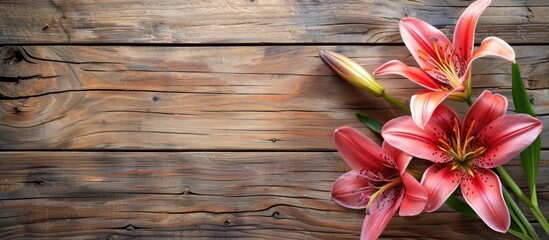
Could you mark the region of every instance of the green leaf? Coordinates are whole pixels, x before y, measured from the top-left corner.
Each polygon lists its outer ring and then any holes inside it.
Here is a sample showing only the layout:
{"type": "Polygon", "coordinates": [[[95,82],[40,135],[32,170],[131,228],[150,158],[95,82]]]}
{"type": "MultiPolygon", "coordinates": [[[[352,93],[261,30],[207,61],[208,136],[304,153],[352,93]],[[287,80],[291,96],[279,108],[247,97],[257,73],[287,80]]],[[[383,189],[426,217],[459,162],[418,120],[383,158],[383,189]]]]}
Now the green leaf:
{"type": "MultiPolygon", "coordinates": [[[[540,161],[541,141],[540,136],[527,148],[521,153],[521,158],[522,164],[527,181],[530,190],[532,203],[537,206],[536,181],[540,161]]],[[[517,63],[513,63],[512,68],[512,92],[515,108],[517,113],[521,113],[528,114],[533,117],[536,117],[535,110],[531,103],[522,80],[519,67],[517,63]]]]}
{"type": "Polygon", "coordinates": [[[358,112],[355,112],[356,116],[359,120],[360,121],[367,126],[367,127],[376,132],[379,134],[381,134],[381,130],[383,126],[384,125],[380,122],[374,119],[364,115],[358,112]]]}
{"type": "Polygon", "coordinates": [[[527,182],[530,190],[531,196],[531,201],[533,205],[538,206],[538,203],[536,191],[536,180],[541,156],[541,139],[539,135],[530,146],[529,146],[520,154],[523,168],[525,173],[527,182]]]}
{"type": "Polygon", "coordinates": [[[524,84],[522,80],[520,71],[519,67],[517,63],[513,63],[512,68],[512,91],[513,99],[517,114],[518,113],[525,113],[531,115],[532,117],[536,117],[535,112],[525,88],[524,84]]]}
{"type": "Polygon", "coordinates": [[[454,196],[450,196],[446,201],[445,203],[458,212],[466,216],[472,218],[477,219],[479,218],[477,214],[474,211],[467,203],[460,199],[454,196]]]}

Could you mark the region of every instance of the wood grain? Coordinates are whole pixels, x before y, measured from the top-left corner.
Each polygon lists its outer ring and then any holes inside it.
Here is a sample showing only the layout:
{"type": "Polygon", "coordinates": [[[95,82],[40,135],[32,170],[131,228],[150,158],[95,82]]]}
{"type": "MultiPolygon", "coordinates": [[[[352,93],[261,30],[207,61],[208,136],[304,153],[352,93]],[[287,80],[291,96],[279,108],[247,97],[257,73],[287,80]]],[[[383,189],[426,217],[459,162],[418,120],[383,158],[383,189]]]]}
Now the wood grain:
{"type": "MultiPolygon", "coordinates": [[[[318,50],[327,49],[340,52],[354,59],[371,71],[384,62],[396,58],[403,59],[410,64],[414,64],[406,49],[398,46],[297,46],[191,47],[93,46],[7,46],[0,49],[3,60],[0,64],[0,130],[0,149],[121,149],[252,150],[334,150],[332,135],[334,129],[343,125],[360,126],[353,113],[357,110],[385,122],[403,113],[379,98],[375,98],[335,77],[317,57],[318,50]]],[[[522,64],[525,79],[540,119],[549,127],[548,68],[549,47],[543,46],[516,47],[518,61],[522,64]]],[[[476,93],[489,89],[510,97],[510,63],[497,59],[482,59],[475,63],[473,80],[476,93]]],[[[388,91],[404,101],[420,89],[410,81],[396,77],[378,78],[388,91]]],[[[462,114],[466,109],[466,103],[451,103],[462,114]]],[[[549,130],[542,133],[543,138],[549,137],[549,130]]],[[[376,138],[374,134],[363,128],[371,137],[376,138]]],[[[544,141],[542,146],[547,149],[549,143],[544,141]]]]}
{"type": "MultiPolygon", "coordinates": [[[[305,1],[279,0],[274,1],[252,0],[238,0],[218,1],[160,0],[104,1],[82,0],[65,1],[59,0],[17,0],[19,1],[0,1],[0,44],[54,43],[104,43],[119,44],[138,43],[148,44],[153,43],[172,44],[176,43],[193,44],[221,44],[296,43],[396,43],[401,41],[398,31],[398,22],[401,18],[410,16],[419,18],[434,25],[447,34],[451,34],[459,16],[472,1],[446,1],[430,0],[408,1],[403,0],[391,1],[364,0],[320,1],[309,0],[305,1]]],[[[488,36],[497,36],[512,43],[548,43],[549,35],[548,19],[549,13],[549,5],[546,1],[528,0],[495,0],[482,16],[477,29],[477,42],[488,36]]]]}
{"type": "MultiPolygon", "coordinates": [[[[349,169],[334,150],[333,129],[345,125],[355,126],[379,143],[380,137],[363,127],[353,116],[356,110],[384,122],[404,113],[383,101],[353,87],[333,75],[317,57],[321,48],[346,54],[370,71],[389,60],[398,59],[415,65],[398,32],[398,20],[410,16],[429,22],[451,37],[457,18],[472,1],[404,0],[347,0],[329,1],[307,0],[234,0],[212,1],[171,0],[2,0],[0,4],[0,239],[131,239],[135,238],[224,239],[358,239],[365,211],[341,208],[329,196],[332,182],[349,169]]],[[[545,215],[549,215],[549,90],[549,2],[536,0],[496,0],[483,14],[476,29],[476,44],[487,36],[498,36],[513,45],[532,101],[545,127],[542,133],[542,159],[538,177],[539,204],[545,215]]],[[[444,205],[438,212],[411,217],[395,217],[383,233],[382,239],[514,239],[512,235],[496,233],[480,221],[465,218],[444,205]]],[[[473,66],[473,86],[477,95],[487,88],[510,97],[510,63],[497,59],[480,59],[473,66]]],[[[410,81],[394,76],[377,79],[397,98],[405,100],[420,89],[410,81]]],[[[504,166],[521,188],[527,188],[519,161],[515,159],[504,166]]],[[[467,109],[465,103],[448,102],[462,115],[467,109]]],[[[412,168],[425,170],[426,162],[413,161],[412,168]]],[[[542,234],[533,217],[525,210],[527,217],[542,234]]],[[[514,110],[510,102],[509,114],[514,110]]]]}
{"type": "MultiPolygon", "coordinates": [[[[324,239],[357,239],[364,215],[362,210],[350,210],[339,206],[329,198],[331,183],[348,169],[336,152],[188,152],[182,153],[144,152],[4,152],[0,156],[0,207],[0,238],[52,238],[71,237],[109,239],[140,237],[258,238],[265,239],[294,238],[299,239],[319,238],[324,239]]],[[[461,216],[445,206],[435,213],[423,214],[416,217],[395,217],[384,232],[382,237],[409,239],[421,238],[472,239],[498,239],[511,237],[490,230],[481,222],[461,216]]],[[[540,175],[538,180],[540,203],[545,214],[549,213],[546,207],[549,200],[549,171],[547,158],[549,153],[544,152],[540,175]]],[[[515,160],[505,166],[516,177],[521,170],[515,160]]],[[[525,186],[524,181],[519,181],[520,186],[525,186]]]]}

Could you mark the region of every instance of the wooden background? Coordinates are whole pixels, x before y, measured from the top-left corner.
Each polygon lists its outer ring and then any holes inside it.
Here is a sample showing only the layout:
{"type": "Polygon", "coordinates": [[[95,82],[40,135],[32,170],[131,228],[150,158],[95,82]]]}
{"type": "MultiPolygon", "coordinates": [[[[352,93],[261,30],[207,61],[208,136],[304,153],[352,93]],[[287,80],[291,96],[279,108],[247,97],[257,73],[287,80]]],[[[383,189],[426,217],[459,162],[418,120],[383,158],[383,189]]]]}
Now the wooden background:
{"type": "MultiPolygon", "coordinates": [[[[121,239],[135,237],[177,238],[336,239],[358,239],[364,211],[346,209],[335,204],[328,195],[332,182],[349,169],[335,151],[332,136],[334,129],[344,125],[355,126],[379,142],[379,138],[359,124],[353,113],[358,111],[384,121],[404,114],[393,106],[352,87],[332,74],[319,59],[318,50],[325,49],[340,52],[355,60],[371,71],[389,59],[400,59],[410,64],[415,64],[398,35],[398,20],[407,16],[417,17],[433,24],[451,36],[456,19],[471,1],[406,0],[339,0],[335,1],[279,0],[183,1],[1,0],[0,9],[0,238],[62,238],[121,239]]],[[[498,36],[512,44],[537,113],[545,125],[542,138],[549,139],[549,3],[543,0],[500,0],[494,2],[482,16],[477,29],[477,44],[486,36],[498,36]]],[[[480,221],[468,219],[445,206],[437,212],[413,217],[395,217],[382,235],[387,238],[510,239],[511,235],[494,233],[480,221]]],[[[501,59],[480,59],[473,67],[475,94],[487,88],[510,97],[510,64],[501,59]]],[[[538,180],[540,204],[545,214],[549,216],[549,141],[542,140],[542,163],[538,180]]],[[[397,76],[378,79],[390,93],[405,101],[420,88],[397,76]]],[[[514,160],[505,167],[525,187],[518,161],[514,160]]],[[[465,103],[449,103],[462,113],[466,111],[465,103]]]]}

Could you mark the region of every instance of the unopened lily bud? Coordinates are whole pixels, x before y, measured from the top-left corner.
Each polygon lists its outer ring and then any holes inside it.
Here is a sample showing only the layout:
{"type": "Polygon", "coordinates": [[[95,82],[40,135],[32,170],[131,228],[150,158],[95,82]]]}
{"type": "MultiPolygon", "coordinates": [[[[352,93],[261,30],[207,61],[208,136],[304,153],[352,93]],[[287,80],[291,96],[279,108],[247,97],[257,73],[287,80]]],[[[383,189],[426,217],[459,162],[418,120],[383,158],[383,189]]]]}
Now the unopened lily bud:
{"type": "Polygon", "coordinates": [[[320,50],[319,55],[323,62],[335,73],[348,82],[355,86],[365,90],[377,97],[382,96],[384,92],[384,88],[377,82],[373,76],[362,67],[358,64],[352,60],[340,54],[330,51],[320,50]]]}

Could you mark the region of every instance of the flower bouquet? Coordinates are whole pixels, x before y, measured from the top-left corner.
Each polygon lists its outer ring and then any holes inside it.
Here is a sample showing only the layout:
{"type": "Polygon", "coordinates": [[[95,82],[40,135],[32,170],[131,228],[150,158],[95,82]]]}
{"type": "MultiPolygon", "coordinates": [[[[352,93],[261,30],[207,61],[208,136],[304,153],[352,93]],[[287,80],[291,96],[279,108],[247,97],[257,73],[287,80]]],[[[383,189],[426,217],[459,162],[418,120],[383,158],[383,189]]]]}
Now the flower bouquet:
{"type": "Polygon", "coordinates": [[[382,65],[371,74],[350,59],[336,52],[320,51],[320,57],[329,68],[345,80],[377,97],[381,97],[410,113],[411,115],[398,117],[383,124],[367,116],[357,113],[358,119],[371,129],[381,134],[384,140],[381,147],[354,128],[342,127],[335,131],[335,145],[340,155],[352,170],[335,180],[331,192],[332,198],[339,204],[348,208],[365,209],[366,214],[361,233],[361,239],[377,239],[397,211],[402,216],[411,216],[426,212],[437,211],[445,202],[457,211],[473,218],[479,218],[495,231],[508,232],[522,239],[540,239],[507,189],[534,215],[545,234],[549,235],[549,224],[539,208],[536,193],[536,179],[540,156],[542,123],[537,118],[524,88],[513,48],[499,37],[488,37],[474,50],[475,27],[480,16],[489,5],[491,0],[478,0],[467,8],[457,22],[452,42],[440,31],[424,21],[410,17],[402,19],[398,25],[403,41],[420,67],[409,66],[398,60],[392,60],[382,65]],[[484,56],[496,56],[508,60],[512,66],[512,94],[517,114],[507,114],[508,101],[505,97],[487,90],[474,97],[471,80],[473,60],[484,56]],[[388,93],[373,77],[397,73],[425,88],[411,97],[409,106],[388,93]],[[529,196],[522,191],[502,166],[519,154],[529,188],[529,196]],[[444,99],[467,102],[470,107],[464,117],[460,118],[451,108],[443,104],[444,99]],[[414,158],[428,160],[431,164],[423,173],[407,167],[414,158]],[[459,185],[461,196],[453,196],[459,185]]]}

